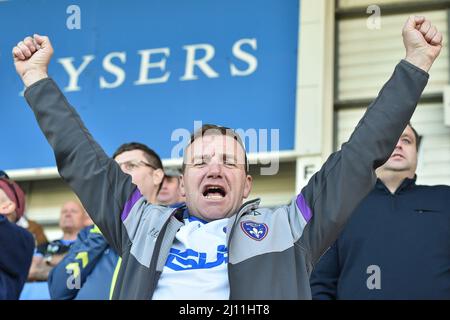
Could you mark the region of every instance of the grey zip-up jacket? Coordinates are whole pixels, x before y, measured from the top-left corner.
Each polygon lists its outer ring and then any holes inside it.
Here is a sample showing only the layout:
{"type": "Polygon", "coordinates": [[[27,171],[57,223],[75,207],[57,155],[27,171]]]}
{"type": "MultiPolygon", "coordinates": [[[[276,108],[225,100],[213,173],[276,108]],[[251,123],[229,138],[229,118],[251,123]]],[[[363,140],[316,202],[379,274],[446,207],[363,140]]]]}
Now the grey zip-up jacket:
{"type": "MultiPolygon", "coordinates": [[[[314,265],[325,251],[335,240],[354,209],[373,187],[376,180],[374,170],[388,159],[413,113],[428,79],[429,74],[403,60],[397,66],[391,78],[385,85],[377,98],[368,109],[347,143],[342,146],[341,150],[332,154],[321,168],[289,205],[275,209],[259,208],[259,200],[247,202],[230,218],[227,230],[228,270],[230,289],[230,299],[311,299],[309,277],[314,265]],[[247,226],[254,226],[259,236],[252,236],[247,226]]],[[[127,174],[123,173],[117,163],[106,155],[87,130],[76,112],[69,104],[53,80],[48,78],[39,81],[26,89],[25,96],[54,152],[60,174],[76,193],[96,224],[111,245],[123,259],[113,297],[117,299],[151,299],[155,290],[176,234],[183,223],[184,208],[172,209],[150,204],[141,195],[127,174]]]]}

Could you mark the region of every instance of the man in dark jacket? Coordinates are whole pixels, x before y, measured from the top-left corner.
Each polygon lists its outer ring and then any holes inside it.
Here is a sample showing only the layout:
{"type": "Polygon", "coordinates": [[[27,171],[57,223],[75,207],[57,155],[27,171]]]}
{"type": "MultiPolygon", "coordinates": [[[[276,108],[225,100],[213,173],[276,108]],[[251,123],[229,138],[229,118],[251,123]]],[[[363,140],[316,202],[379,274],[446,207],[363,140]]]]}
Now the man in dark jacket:
{"type": "Polygon", "coordinates": [[[24,284],[27,278],[28,272],[30,266],[35,245],[33,236],[25,229],[15,224],[24,213],[25,203],[25,197],[19,186],[14,182],[5,178],[0,178],[0,300],[17,300],[19,297],[24,284]]]}
{"type": "Polygon", "coordinates": [[[374,169],[382,165],[389,157],[397,141],[411,117],[428,79],[428,71],[442,49],[442,34],[423,17],[410,17],[402,30],[407,57],[397,65],[393,75],[368,110],[348,142],[342,146],[342,150],[333,154],[289,205],[274,209],[259,208],[259,200],[244,202],[251,192],[252,178],[248,173],[246,152],[241,140],[235,132],[227,128],[216,126],[203,127],[193,135],[184,152],[182,189],[186,197],[186,206],[173,209],[150,204],[131,182],[131,177],[122,172],[116,162],[109,158],[91,136],[76,112],[69,104],[57,86],[47,75],[47,69],[53,50],[49,39],[38,35],[26,38],[13,49],[15,66],[26,87],[25,96],[56,155],[59,172],[75,191],[110,244],[123,257],[113,298],[124,299],[311,299],[309,277],[313,266],[326,249],[333,243],[353,210],[372,188],[375,181],[374,169]]]}
{"type": "Polygon", "coordinates": [[[329,249],[316,266],[311,277],[313,299],[450,299],[450,186],[431,186],[415,185],[419,136],[412,127],[408,126],[399,140],[395,149],[387,163],[377,170],[378,181],[374,189],[355,211],[336,243],[329,249]]]}

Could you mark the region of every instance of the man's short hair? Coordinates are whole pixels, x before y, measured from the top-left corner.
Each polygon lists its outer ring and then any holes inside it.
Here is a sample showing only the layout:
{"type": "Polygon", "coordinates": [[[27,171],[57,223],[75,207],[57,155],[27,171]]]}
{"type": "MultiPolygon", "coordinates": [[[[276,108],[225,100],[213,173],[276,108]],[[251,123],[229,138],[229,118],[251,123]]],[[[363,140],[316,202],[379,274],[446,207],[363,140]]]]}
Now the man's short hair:
{"type": "MultiPolygon", "coordinates": [[[[245,173],[248,174],[249,166],[245,146],[242,140],[238,134],[232,129],[227,127],[210,124],[205,124],[193,133],[191,135],[189,144],[186,146],[185,151],[186,153],[187,148],[198,138],[210,135],[219,135],[228,136],[234,139],[242,148],[244,152],[245,160],[245,173]]],[[[185,155],[182,166],[182,172],[185,173],[186,163],[186,155],[185,155]]]]}
{"type": "Polygon", "coordinates": [[[408,125],[412,130],[415,136],[416,142],[416,148],[417,152],[419,150],[422,138],[422,136],[418,134],[418,133],[415,128],[414,128],[410,122],[408,122],[408,125]]]}
{"type": "MultiPolygon", "coordinates": [[[[143,151],[147,161],[149,165],[156,169],[164,170],[163,165],[161,159],[157,153],[146,145],[141,143],[135,142],[128,143],[124,143],[115,151],[113,155],[113,160],[119,155],[123,153],[128,151],[139,150],[143,151]]],[[[164,178],[159,185],[157,193],[161,190],[163,183],[164,178]]]]}
{"type": "Polygon", "coordinates": [[[177,168],[165,168],[164,171],[164,173],[166,177],[170,177],[179,178],[182,174],[182,172],[177,168]]]}
{"type": "Polygon", "coordinates": [[[114,159],[119,155],[127,151],[140,150],[144,152],[146,159],[151,166],[157,169],[159,169],[163,170],[163,167],[161,159],[157,153],[153,150],[144,144],[136,142],[131,142],[129,143],[125,143],[120,146],[119,147],[114,153],[113,155],[113,159],[114,159]]]}

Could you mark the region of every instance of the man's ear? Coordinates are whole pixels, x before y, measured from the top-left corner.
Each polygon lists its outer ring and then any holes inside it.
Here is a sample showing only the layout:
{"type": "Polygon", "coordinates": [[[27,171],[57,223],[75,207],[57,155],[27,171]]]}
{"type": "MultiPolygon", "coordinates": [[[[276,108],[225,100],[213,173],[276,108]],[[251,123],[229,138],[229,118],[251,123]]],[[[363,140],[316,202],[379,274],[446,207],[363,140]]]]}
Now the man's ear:
{"type": "Polygon", "coordinates": [[[252,176],[248,175],[246,177],[244,188],[244,193],[243,191],[244,197],[244,199],[248,198],[249,194],[250,195],[252,188],[252,184],[253,180],[252,176]]]}
{"type": "Polygon", "coordinates": [[[164,171],[161,169],[156,169],[158,170],[154,170],[153,174],[153,178],[154,182],[156,185],[160,185],[163,181],[164,177],[164,171]]]}
{"type": "Polygon", "coordinates": [[[184,178],[182,174],[179,178],[179,187],[180,193],[182,197],[185,197],[186,195],[184,184],[184,178]]]}

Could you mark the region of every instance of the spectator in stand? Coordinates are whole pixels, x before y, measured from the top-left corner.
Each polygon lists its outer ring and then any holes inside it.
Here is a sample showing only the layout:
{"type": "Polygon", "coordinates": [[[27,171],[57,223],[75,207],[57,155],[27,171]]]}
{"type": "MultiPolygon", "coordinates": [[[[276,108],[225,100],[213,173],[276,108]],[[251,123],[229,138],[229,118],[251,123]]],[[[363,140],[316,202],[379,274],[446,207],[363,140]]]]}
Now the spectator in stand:
{"type": "MultiPolygon", "coordinates": [[[[28,230],[34,237],[36,241],[36,246],[48,245],[48,240],[45,234],[42,226],[36,222],[32,220],[27,218],[24,214],[17,222],[16,224],[28,230]]],[[[9,177],[5,171],[1,170],[0,171],[0,178],[4,178],[9,179],[9,177]]]]}
{"type": "Polygon", "coordinates": [[[169,168],[164,170],[165,175],[161,189],[158,194],[157,199],[157,203],[163,205],[175,208],[181,206],[185,202],[185,198],[181,191],[180,184],[181,170],[169,168]]]}
{"type": "Polygon", "coordinates": [[[49,38],[37,35],[25,38],[13,50],[15,66],[27,89],[24,94],[35,115],[37,122],[54,150],[62,177],[80,197],[109,243],[124,259],[114,291],[114,299],[307,299],[311,298],[309,279],[312,268],[328,247],[334,242],[353,211],[371,189],[375,180],[374,171],[388,159],[398,139],[413,113],[428,79],[428,71],[442,49],[442,35],[425,17],[410,17],[402,30],[406,51],[405,60],[402,60],[341,151],[334,153],[288,206],[272,209],[258,207],[259,201],[243,202],[251,193],[252,177],[248,174],[247,159],[244,145],[236,133],[227,128],[216,126],[204,126],[193,134],[184,154],[182,183],[186,194],[186,207],[174,209],[154,205],[139,191],[129,175],[122,172],[118,164],[108,157],[92,137],[75,110],[70,105],[47,72],[53,49],[49,38]]]}
{"type": "Polygon", "coordinates": [[[64,236],[60,239],[52,241],[46,246],[39,247],[34,255],[31,267],[29,271],[28,280],[31,282],[26,283],[21,296],[21,300],[38,299],[50,299],[47,282],[49,273],[53,267],[57,265],[63,258],[75,241],[80,230],[88,225],[92,223],[85,210],[81,204],[77,201],[69,200],[62,206],[59,224],[64,236]]]}
{"type": "Polygon", "coordinates": [[[17,184],[4,176],[0,180],[0,300],[14,300],[18,299],[27,277],[28,271],[31,263],[34,247],[34,242],[33,237],[28,231],[21,227],[16,225],[16,223],[24,213],[25,205],[25,197],[23,192],[17,184]]]}
{"type": "MultiPolygon", "coordinates": [[[[48,280],[51,299],[104,300],[109,299],[115,269],[121,267],[118,263],[119,256],[108,244],[98,228],[91,225],[80,232],[76,241],[64,258],[50,273],[48,280]]],[[[123,171],[131,176],[133,181],[150,202],[154,203],[163,178],[162,162],[158,154],[144,144],[138,143],[126,143],[119,147],[113,156],[123,171]]]]}
{"type": "Polygon", "coordinates": [[[378,179],[374,189],[357,208],[336,242],[322,257],[312,273],[311,280],[313,299],[323,300],[338,299],[381,299],[386,300],[399,299],[403,300],[420,299],[450,299],[450,186],[436,186],[416,185],[417,154],[420,140],[416,131],[409,125],[405,130],[389,160],[376,171],[378,179]]]}

